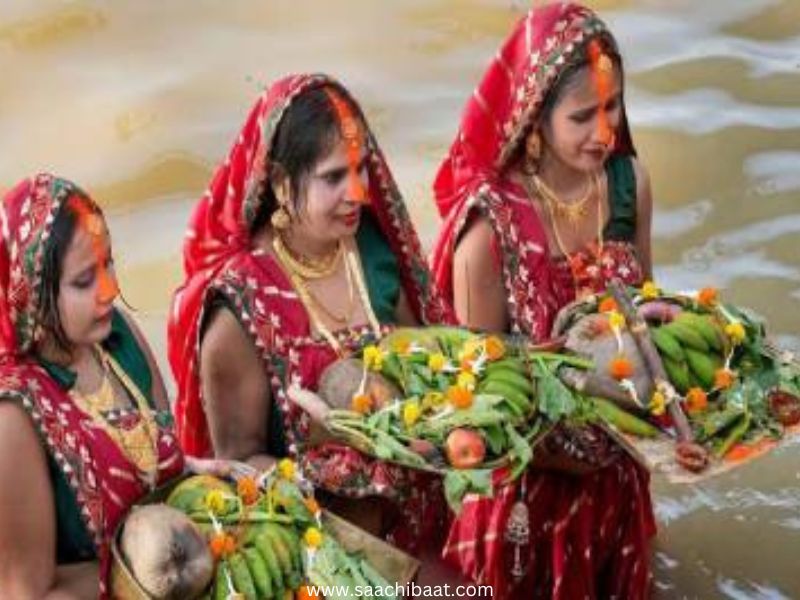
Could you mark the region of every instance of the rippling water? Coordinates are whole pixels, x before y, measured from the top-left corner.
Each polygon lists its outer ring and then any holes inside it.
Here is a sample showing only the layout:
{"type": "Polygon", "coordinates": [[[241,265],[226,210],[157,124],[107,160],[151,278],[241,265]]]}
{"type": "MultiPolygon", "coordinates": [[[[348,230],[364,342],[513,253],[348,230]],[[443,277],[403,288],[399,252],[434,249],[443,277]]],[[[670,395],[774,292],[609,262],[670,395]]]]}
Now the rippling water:
{"type": "MultiPolygon", "coordinates": [[[[0,19],[0,190],[35,170],[52,169],[86,186],[110,212],[123,287],[163,362],[165,316],[170,292],[180,278],[180,241],[192,202],[201,194],[215,163],[224,156],[261,84],[289,71],[326,71],[342,79],[361,100],[410,205],[424,241],[430,243],[438,225],[428,186],[457,126],[461,107],[493,53],[526,3],[519,0],[343,0],[326,6],[314,0],[189,0],[121,2],[1,0],[0,19]]],[[[800,350],[800,48],[800,0],[608,0],[588,3],[601,11],[620,39],[628,70],[628,107],[639,152],[650,170],[656,199],[654,246],[657,279],[666,287],[683,289],[717,284],[731,300],[748,305],[768,318],[774,335],[786,345],[800,350]]],[[[735,472],[694,488],[654,481],[660,532],[654,558],[658,598],[739,598],[776,599],[800,597],[800,447],[796,444],[735,472]]]]}

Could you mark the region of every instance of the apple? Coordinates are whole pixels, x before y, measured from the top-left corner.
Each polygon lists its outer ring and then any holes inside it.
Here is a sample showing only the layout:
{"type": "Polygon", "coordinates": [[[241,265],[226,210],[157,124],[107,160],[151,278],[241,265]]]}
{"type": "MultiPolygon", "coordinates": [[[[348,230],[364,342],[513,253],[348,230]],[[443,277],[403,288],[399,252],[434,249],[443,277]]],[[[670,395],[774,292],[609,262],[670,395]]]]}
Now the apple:
{"type": "Polygon", "coordinates": [[[474,430],[462,428],[458,428],[451,431],[446,439],[445,446],[446,455],[449,463],[454,467],[460,469],[466,469],[473,468],[481,464],[485,458],[486,448],[484,441],[481,435],[474,430]]]}

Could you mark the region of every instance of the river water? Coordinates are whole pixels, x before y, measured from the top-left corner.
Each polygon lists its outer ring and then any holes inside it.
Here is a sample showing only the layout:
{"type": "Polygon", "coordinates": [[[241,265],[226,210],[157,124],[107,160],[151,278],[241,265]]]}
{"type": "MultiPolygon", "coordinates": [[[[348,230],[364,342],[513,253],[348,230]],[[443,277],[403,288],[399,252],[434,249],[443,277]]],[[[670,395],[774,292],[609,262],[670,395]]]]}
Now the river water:
{"type": "MultiPolygon", "coordinates": [[[[225,154],[261,85],[289,71],[326,71],[340,78],[359,98],[400,183],[424,242],[429,247],[439,224],[428,187],[456,129],[461,109],[488,61],[527,4],[519,0],[341,0],[332,4],[311,0],[234,0],[108,1],[2,0],[0,15],[0,191],[35,170],[51,170],[74,180],[89,190],[109,213],[123,289],[165,367],[165,318],[170,294],[181,276],[180,243],[190,209],[208,181],[213,167],[225,154]]],[[[772,334],[789,348],[800,348],[800,0],[600,0],[588,4],[599,10],[620,40],[628,74],[628,108],[640,157],[650,169],[656,204],[653,244],[657,281],[672,290],[717,285],[728,299],[751,307],[768,318],[772,334]]],[[[660,531],[654,552],[656,598],[800,598],[800,442],[734,472],[698,486],[673,486],[656,478],[653,485],[660,531]]]]}

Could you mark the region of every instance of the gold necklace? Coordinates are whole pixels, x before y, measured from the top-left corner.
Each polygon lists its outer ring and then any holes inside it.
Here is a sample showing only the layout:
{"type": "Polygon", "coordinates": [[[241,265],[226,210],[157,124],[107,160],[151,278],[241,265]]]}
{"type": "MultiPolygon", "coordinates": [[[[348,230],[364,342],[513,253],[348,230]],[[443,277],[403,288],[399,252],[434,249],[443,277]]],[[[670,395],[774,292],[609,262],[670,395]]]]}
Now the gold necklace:
{"type": "MultiPolygon", "coordinates": [[[[276,252],[279,260],[286,268],[293,285],[315,328],[335,351],[342,357],[344,353],[340,344],[332,332],[326,327],[314,305],[318,304],[312,296],[300,274],[294,271],[290,266],[285,263],[281,254],[276,252]]],[[[343,254],[348,278],[352,278],[359,295],[359,299],[376,338],[381,336],[380,326],[371,304],[364,279],[362,266],[356,250],[342,240],[342,245],[345,249],[343,254]]]]}
{"type": "Polygon", "coordinates": [[[339,241],[335,250],[331,253],[318,259],[314,259],[293,253],[286,244],[281,235],[277,234],[273,237],[273,247],[276,253],[284,264],[293,271],[300,274],[305,279],[319,279],[330,276],[336,269],[343,253],[343,243],[339,241]]]}
{"type": "MultiPolygon", "coordinates": [[[[573,259],[573,253],[568,252],[559,232],[558,223],[555,217],[555,211],[552,203],[546,196],[544,204],[547,208],[557,246],[562,254],[565,258],[569,267],[576,293],[577,296],[579,292],[579,283],[573,259]]],[[[595,256],[597,262],[602,256],[604,247],[603,228],[604,223],[603,208],[601,199],[599,178],[597,174],[593,174],[590,181],[592,187],[597,193],[597,209],[598,213],[597,226],[597,230],[598,250],[595,256]]],[[[529,199],[532,203],[532,190],[528,189],[529,199]]],[[[527,189],[527,179],[525,179],[527,189]]],[[[534,179],[534,187],[536,183],[534,179]]]]}
{"type": "Polygon", "coordinates": [[[567,202],[562,199],[537,175],[533,175],[532,179],[535,186],[540,195],[546,200],[551,207],[551,211],[559,217],[564,219],[574,230],[586,215],[588,211],[588,203],[590,199],[593,188],[594,179],[590,176],[587,182],[586,189],[582,197],[572,202],[567,202]]]}
{"type": "Polygon", "coordinates": [[[153,412],[143,394],[114,359],[99,345],[94,349],[99,359],[103,374],[100,387],[95,393],[87,394],[72,390],[70,394],[78,408],[91,417],[93,423],[102,429],[139,471],[140,477],[150,489],[155,487],[158,468],[158,429],[153,412]],[[115,405],[114,391],[109,376],[111,371],[134,400],[139,414],[139,420],[133,428],[129,430],[116,427],[107,420],[104,413],[113,409],[115,405]]]}

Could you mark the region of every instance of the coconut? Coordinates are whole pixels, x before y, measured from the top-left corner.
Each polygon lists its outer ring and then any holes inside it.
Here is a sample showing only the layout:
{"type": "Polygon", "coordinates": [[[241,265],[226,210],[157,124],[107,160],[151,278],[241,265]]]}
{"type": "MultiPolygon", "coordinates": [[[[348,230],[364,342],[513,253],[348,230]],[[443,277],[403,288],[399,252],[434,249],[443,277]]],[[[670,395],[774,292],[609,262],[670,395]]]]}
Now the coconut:
{"type": "MultiPolygon", "coordinates": [[[[610,363],[618,355],[619,351],[617,339],[608,325],[608,316],[601,314],[592,314],[582,318],[568,330],[565,347],[575,353],[589,357],[594,361],[597,373],[607,376],[610,363]]],[[[647,402],[653,393],[653,383],[636,342],[626,328],[621,333],[624,355],[631,363],[633,367],[633,374],[631,378],[638,396],[643,402],[647,402]]]]}
{"type": "MultiPolygon", "coordinates": [[[[319,394],[332,408],[347,409],[352,408],[352,397],[358,393],[364,374],[364,366],[362,361],[355,359],[343,359],[335,362],[325,369],[320,378],[319,389],[319,394]]],[[[398,388],[377,372],[368,371],[364,392],[372,398],[375,408],[379,408],[402,396],[398,388]]]]}
{"type": "Polygon", "coordinates": [[[120,544],[123,555],[133,575],[144,590],[154,599],[161,600],[194,599],[201,595],[211,581],[214,568],[213,560],[202,533],[186,514],[163,504],[155,504],[135,508],[125,521],[120,544]]]}

